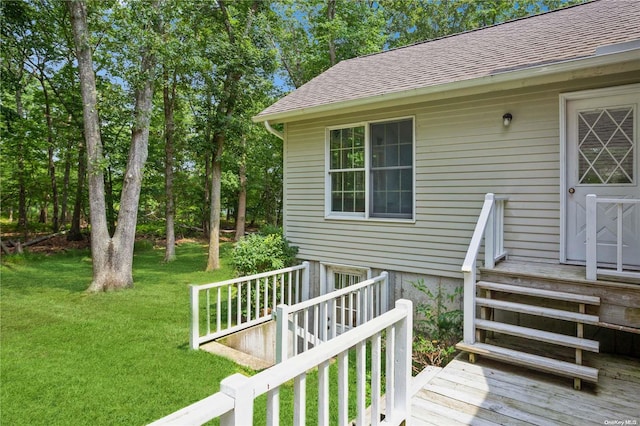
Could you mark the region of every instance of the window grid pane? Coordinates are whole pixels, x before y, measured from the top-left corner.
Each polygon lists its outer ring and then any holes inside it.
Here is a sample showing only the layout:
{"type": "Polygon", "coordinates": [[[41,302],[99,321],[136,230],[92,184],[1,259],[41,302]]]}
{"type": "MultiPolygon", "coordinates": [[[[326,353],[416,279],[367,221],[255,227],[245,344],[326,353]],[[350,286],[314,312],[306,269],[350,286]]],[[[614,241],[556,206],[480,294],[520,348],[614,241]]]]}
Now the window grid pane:
{"type": "Polygon", "coordinates": [[[413,135],[412,120],[404,120],[399,122],[383,123],[376,123],[371,125],[371,183],[372,189],[371,216],[384,217],[393,217],[412,218],[413,208],[413,135]]]}
{"type": "Polygon", "coordinates": [[[364,126],[350,128],[330,130],[330,144],[329,148],[331,185],[331,211],[337,212],[364,213],[365,209],[364,158],[365,153],[364,126]]]}

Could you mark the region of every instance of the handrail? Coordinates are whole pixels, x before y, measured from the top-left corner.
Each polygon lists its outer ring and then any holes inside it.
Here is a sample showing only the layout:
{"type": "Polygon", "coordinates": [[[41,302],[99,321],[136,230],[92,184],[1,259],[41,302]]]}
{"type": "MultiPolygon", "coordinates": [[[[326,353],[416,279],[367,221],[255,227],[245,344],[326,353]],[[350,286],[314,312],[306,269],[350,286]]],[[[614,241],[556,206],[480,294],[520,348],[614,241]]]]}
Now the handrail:
{"type": "Polygon", "coordinates": [[[383,271],[379,276],[366,280],[356,284],[348,286],[314,298],[289,306],[289,313],[293,313],[297,311],[300,311],[313,305],[328,301],[356,291],[369,286],[383,280],[387,279],[389,272],[383,271]]]}
{"type": "Polygon", "coordinates": [[[224,281],[205,284],[197,285],[193,285],[193,287],[197,287],[199,290],[203,290],[225,286],[240,283],[247,281],[271,277],[274,275],[286,273],[293,272],[304,269],[309,262],[303,262],[302,264],[290,267],[280,269],[242,277],[232,279],[224,281]]]}
{"type": "Polygon", "coordinates": [[[462,272],[471,272],[475,270],[477,258],[487,225],[494,205],[495,197],[493,193],[486,194],[482,209],[475,227],[473,235],[462,266],[462,272]]]}
{"type": "Polygon", "coordinates": [[[623,235],[623,223],[624,215],[623,206],[626,204],[633,204],[640,205],[640,199],[614,198],[601,198],[594,194],[587,194],[585,206],[586,214],[586,278],[590,280],[598,280],[598,274],[622,277],[625,278],[640,278],[640,273],[636,272],[626,271],[624,269],[623,246],[624,248],[623,235]],[[599,269],[597,266],[597,203],[606,204],[615,204],[617,209],[616,232],[616,251],[615,255],[616,263],[616,269],[599,269]]]}
{"type": "Polygon", "coordinates": [[[464,343],[471,344],[475,343],[475,328],[476,306],[475,299],[476,287],[476,264],[483,238],[485,242],[485,267],[493,268],[495,261],[506,256],[506,252],[504,248],[504,204],[508,197],[498,197],[491,193],[487,193],[467,252],[461,268],[464,278],[464,294],[463,307],[464,311],[463,330],[464,343]]]}
{"type": "MultiPolygon", "coordinates": [[[[412,303],[408,300],[398,300],[394,309],[364,324],[337,337],[327,344],[319,346],[250,377],[237,374],[228,377],[221,382],[221,391],[152,423],[153,426],[168,425],[200,425],[219,416],[223,426],[253,424],[254,399],[267,393],[267,424],[279,424],[279,388],[285,383],[294,380],[294,419],[294,423],[304,424],[306,411],[305,384],[306,372],[316,367],[319,369],[318,392],[318,423],[326,424],[329,405],[329,360],[338,358],[339,424],[348,423],[347,410],[349,394],[347,387],[354,382],[358,394],[365,395],[368,378],[365,359],[367,341],[371,342],[371,366],[379,366],[371,370],[372,389],[382,389],[381,384],[380,364],[382,356],[380,341],[386,329],[386,377],[386,413],[385,424],[400,424],[410,418],[411,406],[411,356],[413,317],[412,303]],[[357,378],[349,378],[349,371],[347,367],[348,351],[356,347],[357,378]],[[219,409],[210,406],[218,400],[225,405],[219,409]]],[[[358,404],[357,424],[364,424],[365,407],[358,404]]],[[[379,402],[381,391],[370,396],[379,402]]],[[[379,412],[371,414],[378,418],[379,412]]]]}

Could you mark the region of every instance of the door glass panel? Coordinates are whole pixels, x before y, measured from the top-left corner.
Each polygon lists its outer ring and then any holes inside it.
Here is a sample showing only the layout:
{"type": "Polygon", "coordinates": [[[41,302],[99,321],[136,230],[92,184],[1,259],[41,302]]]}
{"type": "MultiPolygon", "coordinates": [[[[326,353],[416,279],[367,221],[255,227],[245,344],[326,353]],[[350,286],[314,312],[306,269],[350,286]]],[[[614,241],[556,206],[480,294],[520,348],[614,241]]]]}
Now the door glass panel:
{"type": "Polygon", "coordinates": [[[579,184],[623,184],[634,183],[634,148],[633,141],[634,107],[614,107],[602,109],[578,112],[578,164],[579,184]]]}

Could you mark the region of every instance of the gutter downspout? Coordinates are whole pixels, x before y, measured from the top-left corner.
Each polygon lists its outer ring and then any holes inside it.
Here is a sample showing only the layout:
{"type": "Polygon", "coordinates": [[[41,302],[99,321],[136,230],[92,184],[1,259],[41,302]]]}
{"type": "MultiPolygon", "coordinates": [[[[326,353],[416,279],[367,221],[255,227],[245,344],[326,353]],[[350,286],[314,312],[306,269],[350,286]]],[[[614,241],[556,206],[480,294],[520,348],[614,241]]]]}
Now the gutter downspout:
{"type": "Polygon", "coordinates": [[[267,119],[266,121],[265,119],[264,124],[266,128],[269,132],[277,137],[282,140],[284,140],[284,136],[282,132],[280,132],[272,127],[267,119]]]}

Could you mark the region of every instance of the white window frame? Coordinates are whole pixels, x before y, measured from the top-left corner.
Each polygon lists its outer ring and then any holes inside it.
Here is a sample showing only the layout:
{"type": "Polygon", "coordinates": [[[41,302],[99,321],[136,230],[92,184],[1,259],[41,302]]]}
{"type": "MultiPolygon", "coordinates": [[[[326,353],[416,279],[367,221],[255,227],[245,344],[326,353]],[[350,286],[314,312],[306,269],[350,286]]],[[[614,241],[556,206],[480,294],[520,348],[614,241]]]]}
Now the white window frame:
{"type": "Polygon", "coordinates": [[[325,219],[350,220],[358,220],[390,222],[415,223],[416,199],[416,118],[412,115],[375,120],[352,122],[339,125],[330,126],[325,128],[325,219]],[[411,120],[412,124],[412,205],[411,218],[373,217],[370,215],[372,207],[371,198],[372,189],[370,176],[371,174],[371,154],[370,125],[377,123],[389,123],[404,120],[411,120]],[[330,147],[330,131],[335,130],[358,127],[364,126],[365,144],[365,210],[363,213],[355,212],[335,212],[331,210],[331,198],[330,147]]]}

